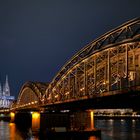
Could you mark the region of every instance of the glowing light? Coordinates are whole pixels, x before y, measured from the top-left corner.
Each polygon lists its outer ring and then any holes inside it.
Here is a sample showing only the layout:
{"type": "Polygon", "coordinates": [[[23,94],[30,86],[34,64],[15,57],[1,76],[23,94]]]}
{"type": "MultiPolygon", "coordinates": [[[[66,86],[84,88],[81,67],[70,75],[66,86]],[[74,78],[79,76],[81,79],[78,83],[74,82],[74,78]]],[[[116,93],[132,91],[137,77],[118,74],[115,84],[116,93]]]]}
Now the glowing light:
{"type": "Polygon", "coordinates": [[[84,87],[79,90],[81,91],[85,90],[84,89],[84,87]]]}
{"type": "MultiPolygon", "coordinates": [[[[37,101],[34,102],[37,103],[37,101]]],[[[44,99],[43,98],[43,100],[44,100],[44,99]]]]}
{"type": "Polygon", "coordinates": [[[58,98],[58,95],[55,95],[55,98],[58,98]]]}
{"type": "Polygon", "coordinates": [[[129,76],[129,80],[132,81],[135,79],[135,72],[134,71],[130,71],[129,76]]]}
{"type": "Polygon", "coordinates": [[[32,131],[34,131],[39,130],[40,126],[40,113],[36,112],[32,112],[32,131]]]}
{"type": "Polygon", "coordinates": [[[98,139],[94,136],[91,136],[90,135],[89,140],[95,140],[98,139]]]}
{"type": "Polygon", "coordinates": [[[122,120],[121,118],[121,122],[124,122],[123,118],[122,120]]]}
{"type": "Polygon", "coordinates": [[[93,121],[94,117],[94,113],[92,109],[90,112],[91,124],[91,128],[93,131],[94,127],[94,119],[93,121]]]}
{"type": "Polygon", "coordinates": [[[15,133],[16,130],[15,123],[9,123],[10,131],[10,139],[12,140],[16,139],[16,131],[15,133]]]}
{"type": "Polygon", "coordinates": [[[16,125],[13,123],[9,123],[10,126],[16,125]]]}
{"type": "Polygon", "coordinates": [[[12,122],[14,122],[15,118],[15,113],[13,112],[10,113],[11,121],[12,122]]]}
{"type": "Polygon", "coordinates": [[[135,120],[133,118],[132,122],[135,123],[135,120]]]}
{"type": "Polygon", "coordinates": [[[41,115],[37,112],[33,112],[32,115],[33,120],[34,119],[38,119],[40,116],[41,115]]]}
{"type": "Polygon", "coordinates": [[[59,111],[64,113],[65,112],[69,112],[71,110],[63,110],[59,111]]]}
{"type": "Polygon", "coordinates": [[[69,93],[70,92],[66,92],[65,95],[68,95],[69,93]]]}
{"type": "Polygon", "coordinates": [[[15,113],[11,112],[10,114],[11,118],[15,117],[15,113]]]}
{"type": "Polygon", "coordinates": [[[103,82],[104,86],[106,83],[107,82],[103,82]]]}

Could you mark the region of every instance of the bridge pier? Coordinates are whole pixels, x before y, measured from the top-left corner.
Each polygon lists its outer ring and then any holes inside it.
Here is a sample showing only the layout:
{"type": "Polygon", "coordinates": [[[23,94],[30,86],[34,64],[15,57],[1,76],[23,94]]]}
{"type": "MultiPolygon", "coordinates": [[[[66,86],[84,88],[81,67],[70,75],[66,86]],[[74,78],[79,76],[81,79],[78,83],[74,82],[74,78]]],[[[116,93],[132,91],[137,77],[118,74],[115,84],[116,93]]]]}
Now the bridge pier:
{"type": "Polygon", "coordinates": [[[15,123],[18,127],[27,128],[31,128],[32,130],[32,132],[47,131],[67,131],[70,127],[70,118],[68,113],[54,112],[45,112],[41,113],[36,111],[37,112],[15,112],[17,113],[11,112],[10,114],[11,118],[10,122],[15,123]]]}
{"type": "Polygon", "coordinates": [[[10,122],[13,123],[15,122],[15,112],[10,112],[10,122]]]}
{"type": "Polygon", "coordinates": [[[40,128],[40,112],[34,112],[30,113],[32,114],[32,124],[31,128],[33,132],[39,132],[40,128]]]}
{"type": "Polygon", "coordinates": [[[43,112],[42,114],[41,112],[40,119],[40,132],[46,133],[47,132],[52,131],[50,132],[55,132],[68,131],[70,128],[70,117],[69,113],[55,112],[43,112]]]}
{"type": "Polygon", "coordinates": [[[19,129],[27,129],[31,128],[32,122],[32,117],[30,112],[11,112],[10,114],[11,118],[10,122],[15,123],[19,129]]]}
{"type": "Polygon", "coordinates": [[[11,123],[15,123],[19,128],[24,128],[22,129],[26,128],[24,129],[32,128],[30,129],[34,132],[38,132],[40,129],[40,113],[38,112],[18,112],[14,113],[16,112],[11,112],[10,115],[11,119],[10,121],[11,123]]]}
{"type": "Polygon", "coordinates": [[[92,130],[96,129],[94,127],[94,111],[92,110],[88,110],[84,111],[80,111],[74,112],[71,114],[71,130],[92,130]]]}
{"type": "Polygon", "coordinates": [[[54,134],[54,132],[66,132],[67,134],[74,133],[83,132],[87,133],[91,133],[95,132],[95,136],[96,135],[96,131],[94,127],[94,112],[93,110],[75,111],[62,111],[58,110],[60,111],[47,111],[41,112],[37,111],[33,112],[17,112],[15,113],[11,112],[11,122],[15,122],[15,123],[17,126],[19,128],[26,131],[31,130],[33,134],[39,133],[41,137],[42,136],[46,136],[49,134],[54,134]]]}

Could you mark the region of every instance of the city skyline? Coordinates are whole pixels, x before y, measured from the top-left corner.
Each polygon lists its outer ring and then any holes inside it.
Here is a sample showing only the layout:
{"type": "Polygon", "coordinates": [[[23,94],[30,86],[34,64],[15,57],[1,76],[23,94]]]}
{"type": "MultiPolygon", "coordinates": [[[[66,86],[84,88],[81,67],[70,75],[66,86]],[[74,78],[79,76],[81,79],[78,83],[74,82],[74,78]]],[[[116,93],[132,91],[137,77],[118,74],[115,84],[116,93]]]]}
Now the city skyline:
{"type": "Polygon", "coordinates": [[[10,78],[9,79],[11,90],[11,94],[17,96],[23,84],[28,81],[35,81],[49,83],[64,64],[76,53],[93,40],[105,33],[127,21],[132,19],[138,17],[140,11],[139,6],[140,2],[137,0],[123,1],[119,1],[113,2],[109,0],[108,3],[103,3],[103,1],[83,1],[78,2],[74,1],[67,1],[62,0],[61,2],[53,1],[45,1],[41,0],[40,2],[34,1],[26,1],[6,0],[0,4],[1,13],[0,30],[1,30],[0,37],[0,54],[1,72],[1,76],[8,74],[10,78]]]}

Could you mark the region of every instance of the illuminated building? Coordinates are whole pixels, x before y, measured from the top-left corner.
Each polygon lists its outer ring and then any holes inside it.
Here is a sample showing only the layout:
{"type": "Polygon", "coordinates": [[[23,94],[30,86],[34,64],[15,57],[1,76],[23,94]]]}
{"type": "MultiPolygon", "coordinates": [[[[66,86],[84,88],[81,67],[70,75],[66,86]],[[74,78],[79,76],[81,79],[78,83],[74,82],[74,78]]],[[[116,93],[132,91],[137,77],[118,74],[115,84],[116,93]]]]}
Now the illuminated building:
{"type": "Polygon", "coordinates": [[[10,89],[8,80],[8,76],[6,76],[6,80],[4,86],[3,84],[3,88],[0,82],[0,108],[9,108],[11,104],[15,99],[15,97],[14,96],[10,96],[10,89]]]}

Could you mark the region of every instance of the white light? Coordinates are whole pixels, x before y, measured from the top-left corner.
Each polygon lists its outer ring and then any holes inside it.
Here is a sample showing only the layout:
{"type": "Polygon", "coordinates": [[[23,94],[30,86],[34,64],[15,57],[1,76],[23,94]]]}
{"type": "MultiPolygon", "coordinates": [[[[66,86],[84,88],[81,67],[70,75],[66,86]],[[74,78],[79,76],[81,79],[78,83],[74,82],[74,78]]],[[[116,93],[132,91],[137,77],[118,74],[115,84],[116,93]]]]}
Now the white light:
{"type": "Polygon", "coordinates": [[[65,95],[68,95],[69,93],[70,92],[66,92],[65,95]]]}
{"type": "Polygon", "coordinates": [[[85,90],[84,89],[84,87],[79,90],[81,91],[85,90]]]}
{"type": "Polygon", "coordinates": [[[58,98],[58,94],[54,96],[56,97],[54,98],[58,98]]]}

